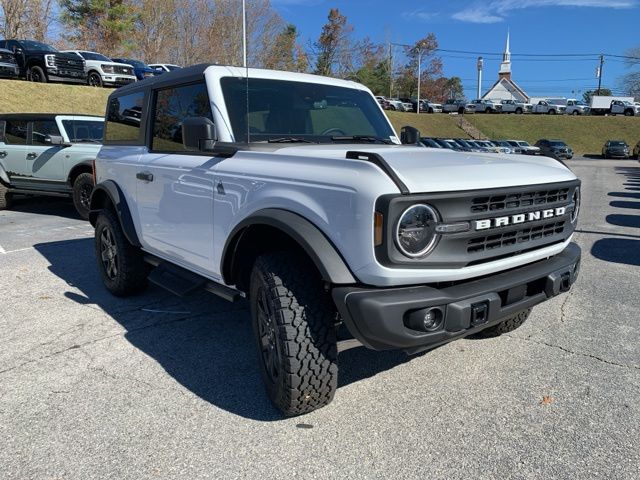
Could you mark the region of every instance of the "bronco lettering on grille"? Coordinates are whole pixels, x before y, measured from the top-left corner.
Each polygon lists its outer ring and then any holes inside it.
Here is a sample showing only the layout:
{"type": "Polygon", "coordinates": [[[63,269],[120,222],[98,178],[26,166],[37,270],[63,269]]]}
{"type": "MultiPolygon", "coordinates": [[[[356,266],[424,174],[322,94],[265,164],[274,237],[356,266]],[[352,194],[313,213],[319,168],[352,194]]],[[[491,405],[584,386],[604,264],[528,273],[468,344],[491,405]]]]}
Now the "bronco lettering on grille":
{"type": "Polygon", "coordinates": [[[529,222],[561,216],[565,214],[567,209],[566,207],[558,207],[553,209],[549,209],[519,214],[514,215],[474,221],[475,226],[475,230],[482,230],[529,222]]]}

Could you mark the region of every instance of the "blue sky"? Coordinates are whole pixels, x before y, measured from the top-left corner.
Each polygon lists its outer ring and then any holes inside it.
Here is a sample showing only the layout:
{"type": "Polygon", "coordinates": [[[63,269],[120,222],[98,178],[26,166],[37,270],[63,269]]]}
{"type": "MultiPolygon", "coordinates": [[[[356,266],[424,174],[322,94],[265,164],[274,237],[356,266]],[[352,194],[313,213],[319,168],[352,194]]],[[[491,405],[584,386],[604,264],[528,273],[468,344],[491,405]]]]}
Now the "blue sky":
{"type": "MultiPolygon", "coordinates": [[[[578,92],[597,86],[595,75],[598,58],[544,58],[518,57],[517,54],[543,54],[604,53],[624,55],[629,48],[640,47],[640,0],[449,0],[396,0],[392,2],[381,0],[271,0],[285,19],[299,27],[301,41],[304,45],[317,38],[330,8],[338,7],[354,27],[354,39],[368,37],[377,42],[413,43],[430,32],[435,33],[442,49],[485,52],[503,52],[507,29],[511,30],[511,45],[513,78],[532,96],[581,96],[578,92]]],[[[444,54],[440,55],[443,61],[445,75],[462,77],[467,97],[475,97],[476,55],[444,54]]],[[[618,78],[629,70],[622,59],[606,59],[603,71],[603,85],[616,89],[618,78]]],[[[485,57],[483,89],[487,89],[496,80],[500,61],[498,57],[485,57]]]]}

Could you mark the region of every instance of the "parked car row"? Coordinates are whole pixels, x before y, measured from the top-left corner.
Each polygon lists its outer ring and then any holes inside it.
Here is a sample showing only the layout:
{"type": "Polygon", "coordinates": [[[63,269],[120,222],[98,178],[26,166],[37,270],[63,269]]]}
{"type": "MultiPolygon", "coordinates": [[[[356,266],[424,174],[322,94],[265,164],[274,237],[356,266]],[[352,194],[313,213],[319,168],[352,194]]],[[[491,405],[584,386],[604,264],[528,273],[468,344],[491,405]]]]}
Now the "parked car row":
{"type": "Polygon", "coordinates": [[[21,79],[36,82],[56,82],[88,85],[98,87],[118,87],[182,67],[170,64],[156,64],[148,65],[138,60],[127,58],[112,58],[96,52],[75,49],[60,51],[49,45],[38,41],[9,39],[0,41],[0,78],[21,79]]]}
{"type": "Polygon", "coordinates": [[[607,140],[602,149],[602,157],[606,159],[612,158],[621,158],[626,159],[631,158],[640,159],[640,141],[638,141],[633,149],[623,140],[607,140]]]}
{"type": "Polygon", "coordinates": [[[520,140],[483,140],[456,138],[420,137],[420,143],[424,146],[430,148],[439,148],[450,149],[456,151],[486,153],[502,153],[511,154],[516,153],[520,154],[535,155],[540,154],[540,147],[529,145],[526,141],[520,140]]]}

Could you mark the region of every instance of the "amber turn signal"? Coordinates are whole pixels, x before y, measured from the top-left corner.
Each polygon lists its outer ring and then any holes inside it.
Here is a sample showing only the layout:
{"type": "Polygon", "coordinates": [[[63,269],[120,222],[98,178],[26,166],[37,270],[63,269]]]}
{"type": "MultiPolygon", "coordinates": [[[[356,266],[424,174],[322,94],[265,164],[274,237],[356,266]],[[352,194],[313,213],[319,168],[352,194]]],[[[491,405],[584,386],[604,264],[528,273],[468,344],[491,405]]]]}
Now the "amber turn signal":
{"type": "Polygon", "coordinates": [[[382,245],[383,241],[383,214],[375,211],[374,216],[374,246],[378,246],[382,245]]]}

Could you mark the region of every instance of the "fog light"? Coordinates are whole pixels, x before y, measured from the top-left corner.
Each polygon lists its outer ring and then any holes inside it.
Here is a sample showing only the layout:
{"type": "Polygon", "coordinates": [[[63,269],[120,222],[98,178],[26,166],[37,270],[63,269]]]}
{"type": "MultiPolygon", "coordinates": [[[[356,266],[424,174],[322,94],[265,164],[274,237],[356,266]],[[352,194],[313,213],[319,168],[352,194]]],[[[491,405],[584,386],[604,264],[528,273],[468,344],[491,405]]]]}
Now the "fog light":
{"type": "Polygon", "coordinates": [[[411,312],[405,317],[405,324],[408,328],[425,332],[432,332],[442,328],[444,316],[443,311],[440,307],[432,307],[411,312]]]}

